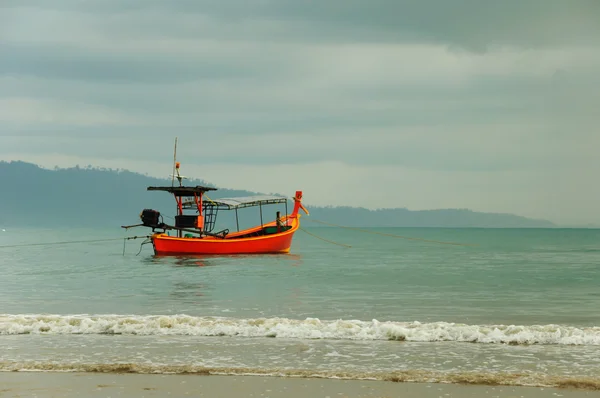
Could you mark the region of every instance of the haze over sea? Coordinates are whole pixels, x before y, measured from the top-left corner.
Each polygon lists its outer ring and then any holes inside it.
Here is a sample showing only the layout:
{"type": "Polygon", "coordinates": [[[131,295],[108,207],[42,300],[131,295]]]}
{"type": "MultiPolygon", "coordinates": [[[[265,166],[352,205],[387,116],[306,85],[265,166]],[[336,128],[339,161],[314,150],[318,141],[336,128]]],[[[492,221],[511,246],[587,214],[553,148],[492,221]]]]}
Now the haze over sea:
{"type": "MultiPolygon", "coordinates": [[[[600,295],[597,288],[600,275],[600,229],[479,229],[389,228],[370,231],[434,240],[467,243],[475,246],[442,245],[335,228],[310,228],[307,216],[303,225],[312,233],[353,247],[335,246],[298,230],[290,255],[196,257],[155,257],[149,244],[137,255],[140,241],[128,241],[124,255],[121,241],[1,248],[0,313],[0,369],[86,370],[152,372],[209,372],[241,374],[314,375],[423,381],[429,380],[482,383],[496,382],[521,385],[558,385],[579,382],[600,386],[600,295]]],[[[0,234],[0,246],[113,238],[135,235],[111,229],[8,229],[0,234]]]]}

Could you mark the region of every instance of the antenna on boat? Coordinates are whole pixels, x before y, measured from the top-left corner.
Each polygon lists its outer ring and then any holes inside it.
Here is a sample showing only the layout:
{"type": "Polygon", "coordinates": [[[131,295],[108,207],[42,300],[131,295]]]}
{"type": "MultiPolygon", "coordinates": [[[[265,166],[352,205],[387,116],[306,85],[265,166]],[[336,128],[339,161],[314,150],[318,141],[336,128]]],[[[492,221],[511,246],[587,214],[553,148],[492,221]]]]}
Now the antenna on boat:
{"type": "Polygon", "coordinates": [[[174,155],[173,172],[170,176],[172,177],[172,188],[174,185],[174,180],[176,177],[179,183],[179,186],[182,186],[182,179],[186,179],[187,177],[180,175],[179,169],[180,167],[180,163],[176,161],[177,141],[177,136],[175,139],[174,155]]]}
{"type": "Polygon", "coordinates": [[[176,159],[177,141],[178,137],[175,137],[174,154],[173,166],[172,179],[172,187],[174,186],[174,182],[176,165],[176,159]]]}

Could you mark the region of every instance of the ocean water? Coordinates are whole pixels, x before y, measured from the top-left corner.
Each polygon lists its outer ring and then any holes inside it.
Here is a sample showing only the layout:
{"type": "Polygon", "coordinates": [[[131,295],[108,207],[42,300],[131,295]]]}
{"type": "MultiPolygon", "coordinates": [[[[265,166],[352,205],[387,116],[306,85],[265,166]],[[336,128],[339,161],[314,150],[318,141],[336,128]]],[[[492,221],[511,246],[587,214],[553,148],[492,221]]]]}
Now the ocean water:
{"type": "Polygon", "coordinates": [[[0,371],[18,370],[244,374],[333,377],[554,386],[568,385],[600,388],[600,230],[570,229],[490,229],[376,228],[365,231],[335,228],[314,228],[304,220],[305,230],[327,240],[351,246],[344,248],[298,230],[289,255],[155,257],[150,245],[140,246],[141,240],[129,240],[124,248],[122,237],[145,234],[146,230],[95,229],[0,229],[0,371]],[[398,236],[443,242],[459,242],[466,246],[403,239],[398,236]],[[80,242],[40,245],[44,243],[80,242]]]}

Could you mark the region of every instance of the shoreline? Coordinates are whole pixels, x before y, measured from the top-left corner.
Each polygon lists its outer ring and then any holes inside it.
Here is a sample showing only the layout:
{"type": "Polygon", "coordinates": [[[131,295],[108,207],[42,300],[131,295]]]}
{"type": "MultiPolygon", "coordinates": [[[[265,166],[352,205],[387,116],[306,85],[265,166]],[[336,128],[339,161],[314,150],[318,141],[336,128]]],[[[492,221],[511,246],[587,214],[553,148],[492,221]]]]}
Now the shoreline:
{"type": "Polygon", "coordinates": [[[77,374],[113,376],[150,376],[213,377],[213,376],[230,378],[241,377],[253,377],[262,379],[344,381],[363,383],[424,384],[509,388],[535,388],[600,392],[600,378],[588,376],[552,375],[529,373],[487,372],[439,372],[423,370],[400,370],[385,372],[368,372],[333,370],[305,369],[208,367],[195,365],[166,365],[125,363],[63,364],[47,362],[0,362],[0,375],[15,374],[35,374],[62,375],[77,374]]]}
{"type": "Polygon", "coordinates": [[[412,397],[417,396],[425,398],[452,397],[481,397],[490,394],[498,398],[524,397],[529,398],[556,397],[575,398],[597,396],[599,392],[579,389],[511,386],[473,385],[437,383],[400,382],[372,380],[349,380],[306,377],[285,377],[241,375],[171,374],[98,373],[88,372],[12,371],[14,372],[0,372],[0,397],[11,397],[34,396],[41,398],[58,396],[65,397],[104,397],[109,396],[146,397],[171,396],[177,397],[194,396],[265,397],[287,397],[291,398],[310,397],[344,397],[348,398],[369,397],[412,397]]]}

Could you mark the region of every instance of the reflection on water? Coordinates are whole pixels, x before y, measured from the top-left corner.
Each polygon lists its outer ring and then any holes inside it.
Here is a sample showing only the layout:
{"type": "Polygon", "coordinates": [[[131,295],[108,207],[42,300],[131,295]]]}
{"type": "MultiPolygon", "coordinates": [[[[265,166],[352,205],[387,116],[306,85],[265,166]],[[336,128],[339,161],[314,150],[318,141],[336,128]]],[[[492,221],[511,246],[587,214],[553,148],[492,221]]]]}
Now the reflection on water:
{"type": "Polygon", "coordinates": [[[170,264],[175,267],[199,267],[214,266],[218,264],[215,262],[211,261],[211,259],[205,258],[198,256],[175,256],[170,264]]]}
{"type": "Polygon", "coordinates": [[[254,264],[267,265],[283,265],[300,266],[303,262],[302,255],[289,253],[275,253],[271,254],[249,254],[227,255],[153,255],[143,258],[142,262],[150,264],[160,264],[169,265],[175,267],[205,267],[221,265],[235,265],[244,264],[250,266],[254,264]]]}

